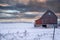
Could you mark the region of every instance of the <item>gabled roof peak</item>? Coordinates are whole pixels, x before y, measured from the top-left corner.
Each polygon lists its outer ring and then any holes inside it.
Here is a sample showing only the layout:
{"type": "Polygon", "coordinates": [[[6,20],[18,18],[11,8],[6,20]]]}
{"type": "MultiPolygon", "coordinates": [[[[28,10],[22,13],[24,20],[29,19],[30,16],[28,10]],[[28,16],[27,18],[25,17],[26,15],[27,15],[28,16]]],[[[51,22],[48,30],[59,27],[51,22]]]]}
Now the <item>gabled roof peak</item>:
{"type": "Polygon", "coordinates": [[[47,10],[46,13],[55,13],[53,11],[49,10],[47,10]]]}

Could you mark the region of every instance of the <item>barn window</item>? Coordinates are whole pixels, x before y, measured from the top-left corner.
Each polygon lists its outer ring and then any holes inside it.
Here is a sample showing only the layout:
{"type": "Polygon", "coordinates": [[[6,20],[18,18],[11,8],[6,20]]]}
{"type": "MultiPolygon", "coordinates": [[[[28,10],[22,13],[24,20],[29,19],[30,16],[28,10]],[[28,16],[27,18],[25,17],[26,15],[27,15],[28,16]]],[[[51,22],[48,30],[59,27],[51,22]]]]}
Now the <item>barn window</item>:
{"type": "Polygon", "coordinates": [[[48,13],[48,15],[51,15],[51,13],[48,13]]]}

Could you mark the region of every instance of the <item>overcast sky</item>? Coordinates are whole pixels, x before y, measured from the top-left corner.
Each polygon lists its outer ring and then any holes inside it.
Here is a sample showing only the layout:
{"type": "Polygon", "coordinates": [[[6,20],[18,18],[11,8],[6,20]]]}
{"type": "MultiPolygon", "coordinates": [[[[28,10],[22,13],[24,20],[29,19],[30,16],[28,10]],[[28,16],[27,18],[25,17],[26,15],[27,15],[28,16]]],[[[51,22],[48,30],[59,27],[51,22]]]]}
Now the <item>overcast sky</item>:
{"type": "MultiPolygon", "coordinates": [[[[30,0],[0,0],[0,3],[13,3],[11,2],[16,3],[18,2],[19,3],[25,3],[26,4],[30,1],[32,1],[30,0]]],[[[46,0],[32,0],[33,1],[44,2],[48,1],[46,0]]],[[[51,1],[52,0],[50,0],[50,1],[51,1]]]]}
{"type": "MultiPolygon", "coordinates": [[[[12,4],[21,3],[28,4],[29,1],[32,1],[30,0],[0,0],[0,3],[7,3],[12,4]]],[[[32,0],[33,1],[44,2],[48,1],[46,0],[32,0]]]]}

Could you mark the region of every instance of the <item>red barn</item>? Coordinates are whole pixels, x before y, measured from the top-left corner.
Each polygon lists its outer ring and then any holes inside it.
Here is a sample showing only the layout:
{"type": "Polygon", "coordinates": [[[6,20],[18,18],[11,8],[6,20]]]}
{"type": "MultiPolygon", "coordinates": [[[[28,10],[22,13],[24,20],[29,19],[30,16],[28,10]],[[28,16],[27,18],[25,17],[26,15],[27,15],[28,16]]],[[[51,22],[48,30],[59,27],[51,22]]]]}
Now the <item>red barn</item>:
{"type": "Polygon", "coordinates": [[[53,26],[57,27],[57,16],[54,14],[55,13],[50,10],[47,10],[46,12],[42,17],[35,21],[35,22],[34,26],[37,27],[41,26],[42,24],[42,27],[53,27],[53,26]]]}

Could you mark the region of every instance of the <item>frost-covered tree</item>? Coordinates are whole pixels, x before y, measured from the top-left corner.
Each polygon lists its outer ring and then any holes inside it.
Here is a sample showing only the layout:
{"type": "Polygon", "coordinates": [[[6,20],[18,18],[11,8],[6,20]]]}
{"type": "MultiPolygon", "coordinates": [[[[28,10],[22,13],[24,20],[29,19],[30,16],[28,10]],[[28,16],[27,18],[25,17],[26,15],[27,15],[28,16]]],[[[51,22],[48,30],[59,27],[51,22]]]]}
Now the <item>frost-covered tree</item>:
{"type": "Polygon", "coordinates": [[[28,32],[27,34],[27,30],[24,31],[24,36],[27,36],[28,32]]]}

